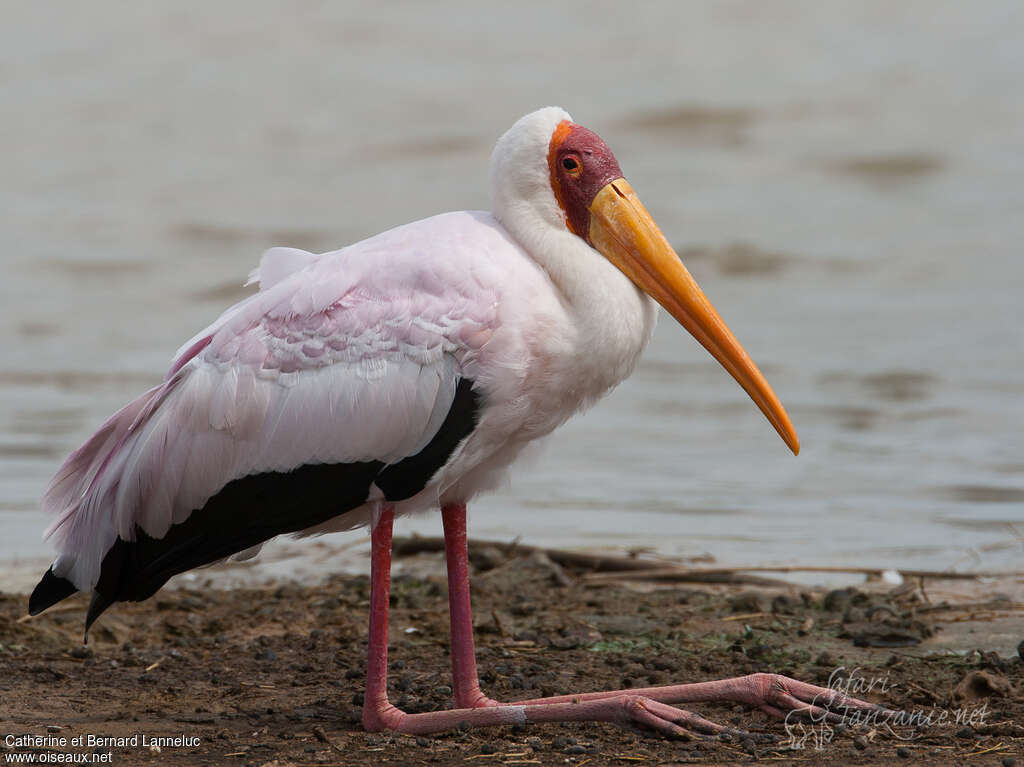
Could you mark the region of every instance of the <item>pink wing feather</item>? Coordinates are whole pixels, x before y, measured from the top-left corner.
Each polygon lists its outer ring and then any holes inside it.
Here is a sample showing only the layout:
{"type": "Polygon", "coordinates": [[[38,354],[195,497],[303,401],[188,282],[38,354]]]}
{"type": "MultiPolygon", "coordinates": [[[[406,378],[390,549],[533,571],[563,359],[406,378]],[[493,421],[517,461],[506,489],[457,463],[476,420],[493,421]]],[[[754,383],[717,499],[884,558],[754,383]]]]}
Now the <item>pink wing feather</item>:
{"type": "Polygon", "coordinates": [[[473,378],[479,349],[496,328],[501,270],[487,256],[511,244],[487,214],[454,213],[406,225],[336,252],[306,258],[284,249],[267,252],[259,268],[260,292],[237,304],[181,348],[164,382],[119,411],[62,466],[43,498],[44,509],[57,517],[47,533],[60,553],[52,570],[83,591],[95,586],[103,556],[117,537],[133,541],[138,527],[157,539],[200,507],[230,480],[265,471],[288,471],[304,464],[375,460],[390,463],[416,453],[433,437],[449,408],[460,376],[473,378]]]}

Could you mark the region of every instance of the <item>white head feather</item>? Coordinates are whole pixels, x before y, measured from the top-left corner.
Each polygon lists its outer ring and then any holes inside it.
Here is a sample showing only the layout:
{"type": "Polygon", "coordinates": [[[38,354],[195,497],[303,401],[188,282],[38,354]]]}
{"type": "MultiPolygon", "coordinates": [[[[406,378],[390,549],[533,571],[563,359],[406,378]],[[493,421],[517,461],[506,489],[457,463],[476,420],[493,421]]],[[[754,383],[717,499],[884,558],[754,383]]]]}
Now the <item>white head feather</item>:
{"type": "Polygon", "coordinates": [[[558,107],[545,107],[521,117],[498,141],[491,156],[489,174],[492,208],[495,218],[530,252],[540,252],[536,247],[543,244],[536,239],[548,237],[553,230],[560,235],[569,233],[565,224],[565,216],[554,195],[547,158],[551,137],[562,120],[573,121],[566,111],[558,107]]]}

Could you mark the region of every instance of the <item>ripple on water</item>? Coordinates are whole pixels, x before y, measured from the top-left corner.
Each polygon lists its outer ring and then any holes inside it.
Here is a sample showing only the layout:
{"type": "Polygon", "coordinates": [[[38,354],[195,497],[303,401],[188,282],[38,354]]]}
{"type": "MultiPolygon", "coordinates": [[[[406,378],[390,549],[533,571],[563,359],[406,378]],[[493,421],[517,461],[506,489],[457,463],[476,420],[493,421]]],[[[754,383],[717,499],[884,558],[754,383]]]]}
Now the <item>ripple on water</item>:
{"type": "Polygon", "coordinates": [[[265,230],[258,228],[237,227],[217,222],[195,221],[184,221],[171,227],[170,232],[172,237],[200,246],[223,246],[242,243],[251,244],[256,248],[268,248],[274,246],[284,246],[298,248],[317,253],[336,249],[345,243],[338,233],[325,230],[303,229],[281,229],[265,230]]]}
{"type": "Polygon", "coordinates": [[[17,330],[20,335],[26,338],[43,338],[55,336],[61,332],[61,326],[57,323],[45,321],[38,321],[29,320],[18,323],[17,330]]]}
{"type": "Polygon", "coordinates": [[[693,261],[706,261],[711,263],[718,272],[726,276],[755,276],[778,275],[799,260],[791,255],[765,250],[746,242],[735,242],[720,246],[689,246],[678,250],[681,260],[685,263],[693,261]]]}
{"type": "Polygon", "coordinates": [[[50,259],[41,262],[41,266],[66,273],[77,278],[98,277],[106,279],[126,274],[137,275],[151,270],[153,266],[152,262],[121,260],[94,260],[50,259]]]}
{"type": "Polygon", "coordinates": [[[67,409],[51,409],[22,411],[15,414],[11,430],[15,434],[20,434],[40,436],[58,436],[72,433],[79,429],[86,417],[86,412],[81,409],[71,408],[67,409]]]}
{"type": "Polygon", "coordinates": [[[55,445],[40,443],[0,443],[0,458],[11,459],[53,460],[63,456],[63,450],[55,445]]]}
{"type": "Polygon", "coordinates": [[[851,384],[867,392],[876,398],[889,401],[900,402],[920,401],[927,398],[938,382],[937,378],[929,373],[919,371],[895,369],[862,376],[851,372],[828,372],[817,376],[817,383],[824,388],[842,388],[851,384]]]}
{"type": "Polygon", "coordinates": [[[941,171],[946,164],[944,158],[932,153],[911,151],[839,158],[827,160],[823,163],[824,167],[836,173],[879,185],[891,185],[916,181],[941,171]]]}
{"type": "Polygon", "coordinates": [[[490,147],[490,142],[481,136],[467,135],[438,135],[436,136],[421,136],[408,139],[368,145],[362,155],[363,159],[376,162],[397,159],[405,160],[409,158],[420,159],[427,157],[448,157],[453,155],[474,153],[490,147]]]}
{"type": "Polygon", "coordinates": [[[758,117],[756,109],[744,107],[724,107],[690,103],[632,113],[615,121],[614,126],[621,131],[641,131],[691,143],[732,146],[748,142],[750,131],[758,117]]]}
{"type": "Polygon", "coordinates": [[[116,386],[120,387],[147,388],[159,383],[159,377],[149,373],[122,371],[99,372],[95,371],[8,371],[0,370],[0,387],[52,387],[67,391],[92,390],[101,390],[116,386]]]}
{"type": "Polygon", "coordinates": [[[986,503],[1024,503],[1024,488],[1018,487],[979,485],[965,485],[938,486],[934,490],[943,497],[961,502],[986,503]]]}

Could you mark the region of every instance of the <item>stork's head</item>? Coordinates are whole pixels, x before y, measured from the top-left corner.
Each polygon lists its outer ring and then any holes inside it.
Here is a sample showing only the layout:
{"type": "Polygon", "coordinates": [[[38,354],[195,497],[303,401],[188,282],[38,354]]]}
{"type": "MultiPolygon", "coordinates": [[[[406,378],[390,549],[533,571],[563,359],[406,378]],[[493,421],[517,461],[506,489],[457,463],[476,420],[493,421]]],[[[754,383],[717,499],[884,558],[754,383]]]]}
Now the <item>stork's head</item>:
{"type": "Polygon", "coordinates": [[[624,178],[614,155],[596,133],[573,122],[566,111],[552,106],[526,115],[499,139],[491,158],[490,177],[494,215],[528,247],[532,244],[542,247],[547,236],[575,235],[605,257],[687,329],[743,387],[794,453],[799,453],[799,441],[790,419],[766,380],[713,307],[624,178]]]}

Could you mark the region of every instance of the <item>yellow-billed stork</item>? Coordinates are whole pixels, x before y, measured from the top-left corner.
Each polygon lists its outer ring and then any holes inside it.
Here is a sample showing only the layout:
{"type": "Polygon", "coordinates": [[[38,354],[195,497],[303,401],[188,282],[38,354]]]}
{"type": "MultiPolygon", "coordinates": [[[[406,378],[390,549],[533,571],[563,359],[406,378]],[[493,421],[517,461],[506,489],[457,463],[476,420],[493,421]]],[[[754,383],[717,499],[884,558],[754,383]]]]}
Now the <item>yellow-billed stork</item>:
{"type": "Polygon", "coordinates": [[[476,674],[466,559],[466,502],[495,485],[523,448],[602,396],[630,374],[654,329],[657,302],[691,333],[744,388],[795,454],[798,436],[775,394],[711,305],[633,192],[606,143],[559,108],[545,108],[522,117],[497,143],[489,165],[493,212],[452,212],[402,226],[339,250],[318,255],[284,247],[268,250],[251,278],[260,288],[181,347],[164,381],[116,413],[62,465],[42,503],[56,518],[47,532],[59,554],[29,599],[32,615],[78,591],[93,591],[85,628],[115,601],[148,599],[174,574],[230,557],[252,555],[264,541],[284,533],[310,534],[370,525],[372,582],[367,683],[363,719],[366,728],[428,734],[457,726],[572,720],[642,723],[664,733],[722,733],[723,727],[668,704],[723,699],[748,703],[780,717],[791,711],[835,717],[836,706],[874,707],[829,690],[771,674],[647,689],[593,693],[503,704],[482,695],[476,674]],[[442,509],[449,577],[455,710],[408,715],[387,702],[386,682],[391,533],[394,516],[431,508],[442,509]]]}

